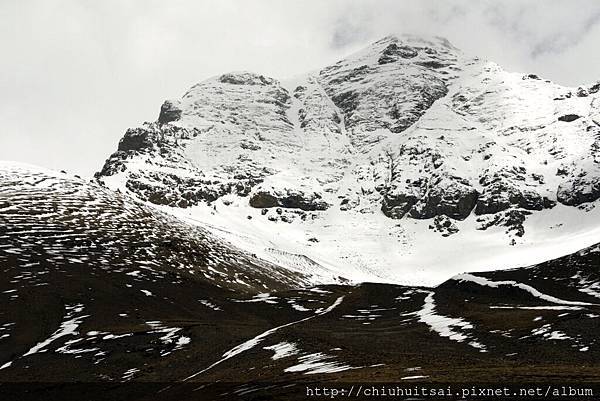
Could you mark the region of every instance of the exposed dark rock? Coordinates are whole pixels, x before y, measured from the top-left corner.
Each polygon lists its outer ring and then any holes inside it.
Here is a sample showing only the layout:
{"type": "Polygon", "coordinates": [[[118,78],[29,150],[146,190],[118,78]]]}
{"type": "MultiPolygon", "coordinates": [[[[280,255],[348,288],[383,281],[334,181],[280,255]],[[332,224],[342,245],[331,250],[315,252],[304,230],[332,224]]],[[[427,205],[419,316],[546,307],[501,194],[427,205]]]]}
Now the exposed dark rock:
{"type": "Polygon", "coordinates": [[[421,219],[426,219],[441,215],[445,215],[455,219],[462,220],[469,216],[475,205],[478,198],[479,194],[476,190],[467,184],[457,181],[459,180],[443,179],[433,184],[427,194],[411,208],[409,213],[411,217],[421,219]]]}
{"type": "Polygon", "coordinates": [[[276,82],[274,79],[266,77],[262,75],[251,73],[228,73],[220,76],[219,79],[220,82],[225,83],[237,85],[271,85],[276,82]]]}
{"type": "Polygon", "coordinates": [[[129,151],[140,151],[144,149],[148,149],[153,147],[156,141],[155,140],[156,136],[155,132],[142,128],[135,128],[133,129],[128,129],[123,137],[119,142],[118,147],[118,151],[126,152],[129,151]]]}
{"type": "Polygon", "coordinates": [[[543,184],[545,183],[545,179],[543,175],[538,174],[534,173],[531,173],[531,177],[537,182],[541,184],[543,184]]]}
{"type": "Polygon", "coordinates": [[[131,152],[143,152],[156,149],[163,153],[169,153],[169,148],[177,145],[182,141],[193,138],[199,131],[195,129],[190,130],[176,126],[170,125],[162,125],[158,123],[146,123],[141,127],[128,129],[119,143],[117,152],[111,156],[107,162],[112,161],[120,151],[124,154],[116,158],[122,158],[131,152]]]}
{"type": "Polygon", "coordinates": [[[562,183],[558,186],[557,193],[557,200],[561,203],[568,206],[577,206],[587,202],[591,202],[600,198],[600,179],[596,178],[590,178],[586,176],[572,178],[562,183]]]}
{"type": "Polygon", "coordinates": [[[532,213],[519,210],[510,210],[505,213],[503,220],[503,225],[508,227],[508,232],[513,232],[516,236],[521,237],[524,235],[525,231],[523,225],[527,215],[532,213]]]}
{"type": "Polygon", "coordinates": [[[249,203],[251,207],[258,208],[262,208],[264,212],[264,210],[277,206],[278,206],[278,202],[277,198],[269,193],[260,191],[256,193],[249,199],[249,203]]]}
{"type": "Polygon", "coordinates": [[[433,104],[436,100],[446,95],[448,91],[447,87],[443,84],[439,85],[433,85],[426,91],[421,91],[419,102],[414,104],[414,109],[409,113],[399,113],[397,104],[392,107],[391,116],[396,120],[395,124],[386,128],[395,133],[399,133],[404,131],[418,120],[433,104]]]}
{"type": "Polygon", "coordinates": [[[334,121],[334,123],[339,124],[343,121],[342,120],[338,113],[333,113],[332,117],[332,121],[334,121]]]}
{"type": "Polygon", "coordinates": [[[512,207],[520,208],[528,210],[542,210],[546,208],[551,208],[555,206],[555,202],[533,191],[519,188],[501,181],[497,181],[487,186],[477,201],[475,212],[478,215],[497,213],[508,209],[512,207]]]}
{"type": "Polygon", "coordinates": [[[169,197],[170,193],[161,192],[155,191],[157,192],[152,192],[148,197],[148,201],[154,204],[161,205],[168,205],[173,204],[178,199],[174,197],[169,197]]]}
{"type": "Polygon", "coordinates": [[[382,200],[382,205],[381,209],[384,214],[388,217],[395,219],[401,219],[416,203],[420,199],[412,193],[386,193],[382,200]]]}
{"type": "Polygon", "coordinates": [[[556,176],[560,176],[565,177],[569,175],[569,170],[567,166],[563,165],[562,165],[557,168],[556,176]]]}
{"type": "Polygon", "coordinates": [[[417,50],[411,47],[407,46],[399,46],[395,43],[392,43],[386,47],[378,61],[379,64],[385,64],[397,61],[400,58],[408,59],[416,57],[418,54],[417,50]]]}
{"type": "Polygon", "coordinates": [[[441,216],[437,215],[433,220],[432,224],[429,225],[429,229],[433,230],[433,231],[441,233],[442,236],[446,237],[456,233],[460,230],[458,228],[451,219],[446,216],[441,216]]]}
{"type": "Polygon", "coordinates": [[[351,91],[348,91],[341,93],[332,97],[332,101],[339,107],[340,107],[345,114],[349,114],[353,112],[358,106],[359,102],[359,97],[358,93],[351,91]]]}
{"type": "Polygon", "coordinates": [[[544,209],[550,209],[556,206],[557,202],[546,197],[544,197],[542,198],[543,202],[543,205],[544,209]]]}
{"type": "Polygon", "coordinates": [[[452,64],[444,63],[435,60],[431,60],[429,61],[418,62],[414,64],[416,64],[427,68],[436,69],[444,68],[449,66],[452,64]]]}
{"type": "Polygon", "coordinates": [[[255,151],[256,150],[260,150],[261,148],[262,147],[250,141],[243,141],[239,144],[242,149],[251,150],[255,151]]]}
{"type": "Polygon", "coordinates": [[[283,214],[285,215],[281,215],[280,220],[287,223],[292,223],[294,221],[294,217],[293,215],[283,214]]]}
{"type": "Polygon", "coordinates": [[[306,211],[311,211],[326,210],[330,205],[322,199],[321,195],[315,192],[313,193],[308,193],[298,190],[286,190],[282,191],[259,189],[250,197],[249,202],[250,206],[257,208],[266,208],[279,207],[300,209],[306,211]]]}
{"type": "Polygon", "coordinates": [[[300,86],[302,85],[298,86],[294,89],[294,97],[295,97],[299,98],[307,89],[307,87],[305,86],[300,86]]]}
{"type": "MultiPolygon", "coordinates": [[[[126,183],[126,188],[141,199],[157,204],[183,208],[193,206],[203,202],[210,203],[227,194],[247,195],[254,186],[260,183],[261,179],[242,178],[238,180],[224,181],[207,180],[202,178],[182,177],[172,174],[153,172],[141,172],[130,175],[126,183]]],[[[226,206],[231,201],[223,201],[226,206]]]]}
{"type": "Polygon", "coordinates": [[[340,210],[345,211],[351,210],[359,205],[360,201],[358,197],[354,197],[348,198],[349,197],[345,197],[341,199],[340,204],[340,210]]]}
{"type": "Polygon", "coordinates": [[[575,121],[576,120],[580,118],[580,116],[575,114],[567,114],[559,117],[558,116],[558,121],[569,122],[575,121]]]}
{"type": "Polygon", "coordinates": [[[373,70],[369,66],[365,65],[360,66],[344,72],[344,73],[328,82],[331,84],[337,84],[355,81],[361,80],[361,79],[369,74],[373,70]]]}
{"type": "Polygon", "coordinates": [[[490,216],[480,217],[476,221],[481,224],[476,228],[480,230],[485,230],[493,226],[502,226],[507,227],[506,234],[513,234],[519,237],[523,236],[525,232],[523,224],[526,219],[526,216],[532,214],[529,211],[523,210],[510,209],[490,216]]]}
{"type": "Polygon", "coordinates": [[[174,105],[173,102],[166,100],[161,107],[160,113],[158,119],[158,124],[163,124],[178,120],[181,118],[182,110],[174,105]]]}

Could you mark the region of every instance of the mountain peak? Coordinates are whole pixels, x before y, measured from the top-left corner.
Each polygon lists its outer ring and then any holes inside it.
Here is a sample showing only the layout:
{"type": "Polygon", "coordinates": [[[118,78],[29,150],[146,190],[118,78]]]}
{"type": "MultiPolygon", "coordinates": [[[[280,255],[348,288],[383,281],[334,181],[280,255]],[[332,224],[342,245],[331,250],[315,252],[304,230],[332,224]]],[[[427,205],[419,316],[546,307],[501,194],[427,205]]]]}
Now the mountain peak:
{"type": "Polygon", "coordinates": [[[422,35],[406,33],[397,34],[391,33],[373,43],[373,45],[397,43],[410,46],[420,47],[428,46],[437,47],[439,46],[454,50],[458,49],[447,39],[441,36],[433,35],[422,35]]]}
{"type": "Polygon", "coordinates": [[[367,64],[367,65],[396,63],[418,65],[429,69],[441,68],[455,62],[459,61],[462,57],[462,53],[447,40],[441,37],[433,36],[423,36],[408,34],[396,34],[386,36],[379,40],[336,63],[333,67],[340,65],[367,64]]]}

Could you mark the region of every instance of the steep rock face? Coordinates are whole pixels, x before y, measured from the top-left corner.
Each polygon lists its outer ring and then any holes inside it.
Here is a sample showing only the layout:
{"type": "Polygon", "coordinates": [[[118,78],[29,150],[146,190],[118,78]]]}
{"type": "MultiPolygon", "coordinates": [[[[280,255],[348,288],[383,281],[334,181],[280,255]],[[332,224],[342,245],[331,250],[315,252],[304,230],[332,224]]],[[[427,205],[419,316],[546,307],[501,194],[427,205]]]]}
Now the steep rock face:
{"type": "Polygon", "coordinates": [[[259,208],[264,208],[281,207],[295,209],[300,209],[306,211],[326,210],[330,205],[323,201],[321,195],[315,192],[311,193],[306,193],[300,190],[288,189],[277,190],[272,188],[258,188],[251,196],[249,200],[250,207],[259,208]]]}
{"type": "Polygon", "coordinates": [[[382,210],[388,217],[399,219],[407,214],[411,217],[418,219],[428,219],[438,216],[445,216],[460,220],[464,220],[471,212],[474,207],[479,195],[477,191],[467,183],[452,177],[433,177],[432,180],[424,180],[410,181],[400,186],[395,184],[385,192],[382,202],[382,210]]]}
{"type": "Polygon", "coordinates": [[[534,210],[539,211],[545,208],[552,208],[557,203],[549,199],[532,190],[523,189],[499,180],[487,185],[482,195],[478,200],[474,211],[476,215],[491,214],[501,212],[510,208],[519,208],[527,210],[534,210]]]}
{"type": "Polygon", "coordinates": [[[135,128],[133,129],[128,129],[123,137],[120,141],[118,147],[118,151],[124,152],[135,151],[142,151],[146,149],[150,149],[159,141],[159,136],[153,131],[140,128],[135,128]]]}
{"type": "Polygon", "coordinates": [[[268,86],[276,84],[276,80],[261,75],[245,72],[243,73],[229,73],[221,75],[218,80],[223,83],[237,85],[255,85],[268,86]]]}
{"type": "Polygon", "coordinates": [[[169,101],[165,101],[161,107],[160,113],[158,119],[158,124],[164,124],[175,121],[179,120],[181,117],[182,110],[177,107],[173,102],[169,101]]]}
{"type": "MultiPolygon", "coordinates": [[[[557,189],[557,200],[564,205],[573,206],[578,206],[589,202],[593,202],[600,198],[600,97],[596,97],[591,100],[589,118],[590,124],[585,124],[585,136],[590,139],[583,144],[583,153],[581,159],[577,160],[570,160],[569,163],[564,163],[557,168],[556,175],[563,178],[557,189]]],[[[576,124],[576,121],[571,124],[576,124]]]]}
{"type": "Polygon", "coordinates": [[[582,176],[580,177],[576,177],[560,184],[557,190],[557,198],[560,203],[569,206],[578,206],[587,202],[592,202],[600,198],[600,177],[590,177],[582,176]]]}
{"type": "Polygon", "coordinates": [[[402,186],[394,185],[386,190],[383,196],[381,211],[387,216],[394,219],[400,219],[408,213],[421,197],[423,192],[417,181],[414,185],[404,185],[402,186]]]}
{"type": "Polygon", "coordinates": [[[423,219],[432,218],[436,216],[445,216],[460,220],[463,220],[468,217],[474,207],[479,195],[478,191],[473,188],[466,182],[449,178],[440,178],[431,182],[429,190],[425,196],[410,210],[411,217],[423,219]]]}

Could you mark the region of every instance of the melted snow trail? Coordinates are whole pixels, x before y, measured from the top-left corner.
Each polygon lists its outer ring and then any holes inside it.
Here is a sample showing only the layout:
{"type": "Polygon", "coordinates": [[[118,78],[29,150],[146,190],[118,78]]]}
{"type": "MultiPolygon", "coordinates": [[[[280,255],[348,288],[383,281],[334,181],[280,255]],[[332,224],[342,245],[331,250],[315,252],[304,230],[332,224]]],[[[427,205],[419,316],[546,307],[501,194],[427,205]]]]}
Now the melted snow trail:
{"type": "Polygon", "coordinates": [[[480,285],[495,288],[502,285],[507,285],[519,288],[529,293],[535,297],[551,303],[562,305],[594,306],[595,304],[585,302],[564,300],[550,295],[545,294],[528,285],[514,281],[493,281],[482,277],[469,274],[462,274],[452,278],[452,280],[473,282],[480,285]]]}
{"type": "Polygon", "coordinates": [[[340,296],[327,308],[321,311],[316,312],[314,315],[270,329],[235,347],[224,353],[222,358],[209,366],[183,379],[182,381],[186,381],[195,377],[209,370],[225,361],[254,347],[260,343],[265,338],[279,330],[302,322],[307,321],[319,316],[322,316],[330,312],[335,308],[340,305],[344,298],[344,296],[340,296]]]}
{"type": "Polygon", "coordinates": [[[73,306],[66,306],[67,313],[59,328],[47,339],[37,344],[24,354],[23,357],[39,352],[43,352],[44,348],[49,345],[57,339],[69,335],[76,335],[78,326],[79,326],[84,318],[88,317],[87,315],[83,316],[74,316],[74,315],[83,311],[83,304],[78,304],[73,306]]]}
{"type": "Polygon", "coordinates": [[[469,341],[468,344],[473,347],[480,350],[480,352],[486,352],[486,347],[460,330],[472,329],[473,325],[467,321],[461,318],[455,318],[437,314],[435,310],[436,308],[433,292],[429,292],[425,299],[423,307],[415,314],[419,317],[419,321],[428,325],[432,331],[434,331],[442,337],[445,337],[457,342],[469,341]]]}
{"type": "MultiPolygon", "coordinates": [[[[67,312],[59,328],[48,338],[32,347],[24,354],[16,359],[19,359],[27,356],[46,351],[46,347],[59,338],[70,335],[76,335],[78,334],[77,330],[79,326],[86,317],[90,315],[84,315],[76,316],[82,312],[84,308],[83,304],[77,304],[72,306],[67,305],[65,308],[67,312]]],[[[10,367],[15,360],[4,363],[0,368],[0,370],[10,367]]]]}

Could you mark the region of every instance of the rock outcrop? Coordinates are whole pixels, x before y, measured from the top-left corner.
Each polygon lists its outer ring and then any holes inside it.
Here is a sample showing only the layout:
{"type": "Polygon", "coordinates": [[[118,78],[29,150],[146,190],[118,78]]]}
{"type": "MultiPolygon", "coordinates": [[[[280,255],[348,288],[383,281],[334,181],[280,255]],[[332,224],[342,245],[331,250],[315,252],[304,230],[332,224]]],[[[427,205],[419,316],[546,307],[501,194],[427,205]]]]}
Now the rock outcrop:
{"type": "Polygon", "coordinates": [[[330,205],[322,199],[321,195],[315,192],[309,193],[294,189],[284,189],[276,190],[272,188],[257,188],[251,195],[249,199],[249,205],[255,208],[267,208],[279,207],[295,209],[300,209],[306,211],[322,211],[327,209],[330,205]]]}

